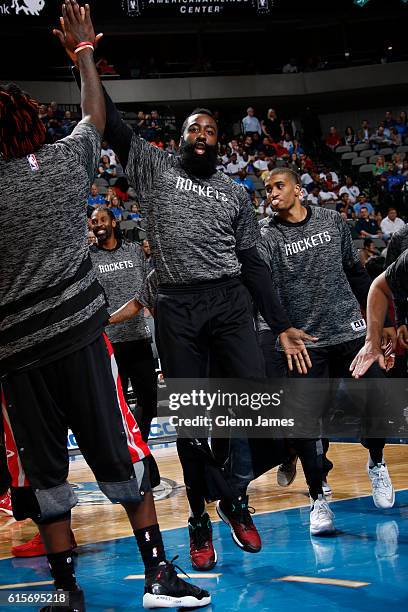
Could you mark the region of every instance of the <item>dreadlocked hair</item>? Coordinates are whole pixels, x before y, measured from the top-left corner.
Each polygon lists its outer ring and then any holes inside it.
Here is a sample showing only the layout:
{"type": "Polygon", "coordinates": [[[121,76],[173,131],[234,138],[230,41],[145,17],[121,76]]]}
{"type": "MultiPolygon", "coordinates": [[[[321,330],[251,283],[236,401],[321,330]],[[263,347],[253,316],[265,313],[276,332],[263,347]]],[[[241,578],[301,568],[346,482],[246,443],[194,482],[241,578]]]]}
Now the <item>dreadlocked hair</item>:
{"type": "Polygon", "coordinates": [[[0,86],[0,152],[4,160],[23,157],[32,153],[41,147],[45,140],[46,130],[44,125],[38,116],[38,103],[16,85],[12,83],[4,86],[0,86]]]}

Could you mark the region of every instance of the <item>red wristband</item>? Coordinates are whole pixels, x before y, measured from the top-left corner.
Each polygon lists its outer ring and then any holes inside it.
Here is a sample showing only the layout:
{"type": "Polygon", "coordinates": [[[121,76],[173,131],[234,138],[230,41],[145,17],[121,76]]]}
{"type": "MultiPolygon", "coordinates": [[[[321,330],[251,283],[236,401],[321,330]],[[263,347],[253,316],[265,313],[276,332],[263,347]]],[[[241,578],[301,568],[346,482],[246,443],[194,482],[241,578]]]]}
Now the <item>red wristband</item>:
{"type": "Polygon", "coordinates": [[[94,46],[94,43],[90,41],[82,41],[76,45],[75,49],[78,49],[84,46],[89,45],[94,46]]]}

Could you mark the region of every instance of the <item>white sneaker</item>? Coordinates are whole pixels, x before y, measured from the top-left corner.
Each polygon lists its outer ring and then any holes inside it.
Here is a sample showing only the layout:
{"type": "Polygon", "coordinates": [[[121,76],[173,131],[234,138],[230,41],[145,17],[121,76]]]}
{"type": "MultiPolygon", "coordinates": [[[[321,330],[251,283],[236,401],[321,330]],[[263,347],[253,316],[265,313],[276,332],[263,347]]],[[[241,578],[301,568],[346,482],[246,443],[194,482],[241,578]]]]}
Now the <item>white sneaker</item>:
{"type": "Polygon", "coordinates": [[[311,498],[310,527],[310,534],[316,536],[331,534],[335,532],[335,529],[333,521],[333,513],[323,495],[319,495],[318,499],[314,501],[311,498]]]}
{"type": "Polygon", "coordinates": [[[388,471],[387,466],[380,463],[371,467],[367,466],[368,475],[372,485],[372,494],[374,503],[377,508],[385,509],[393,507],[395,500],[395,493],[388,471]]]}
{"type": "Polygon", "coordinates": [[[279,486],[285,487],[289,486],[294,480],[296,476],[297,470],[296,466],[298,458],[297,455],[294,460],[286,462],[280,465],[277,472],[277,482],[279,486]]]}
{"type": "Polygon", "coordinates": [[[327,481],[328,480],[323,480],[322,482],[322,486],[323,494],[326,496],[331,496],[332,494],[332,490],[330,486],[327,481]]]}

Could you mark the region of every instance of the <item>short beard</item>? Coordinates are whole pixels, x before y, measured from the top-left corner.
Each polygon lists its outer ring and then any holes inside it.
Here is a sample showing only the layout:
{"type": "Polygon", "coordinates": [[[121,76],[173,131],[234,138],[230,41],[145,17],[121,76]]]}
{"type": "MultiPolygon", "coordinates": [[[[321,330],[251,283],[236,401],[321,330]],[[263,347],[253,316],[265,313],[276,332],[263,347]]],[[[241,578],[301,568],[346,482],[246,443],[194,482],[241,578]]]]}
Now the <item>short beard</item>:
{"type": "Polygon", "coordinates": [[[182,139],[180,147],[180,162],[183,169],[197,177],[208,177],[216,172],[217,158],[217,145],[206,145],[205,153],[202,155],[197,155],[194,150],[196,145],[192,143],[191,144],[182,139]]]}

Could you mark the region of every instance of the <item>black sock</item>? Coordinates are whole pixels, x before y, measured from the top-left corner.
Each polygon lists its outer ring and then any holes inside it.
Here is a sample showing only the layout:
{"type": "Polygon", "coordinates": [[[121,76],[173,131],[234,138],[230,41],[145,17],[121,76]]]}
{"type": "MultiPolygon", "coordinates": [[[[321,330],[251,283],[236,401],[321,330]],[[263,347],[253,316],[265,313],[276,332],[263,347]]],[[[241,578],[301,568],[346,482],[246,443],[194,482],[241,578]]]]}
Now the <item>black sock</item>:
{"type": "Polygon", "coordinates": [[[156,568],[159,563],[166,560],[165,552],[159,525],[156,524],[134,531],[134,533],[142,558],[145,568],[145,573],[147,574],[152,570],[156,568]]]}
{"type": "Polygon", "coordinates": [[[383,460],[383,448],[371,448],[370,450],[369,448],[369,453],[371,460],[374,465],[381,464],[383,460]]]}
{"type": "Polygon", "coordinates": [[[79,588],[76,582],[74,559],[71,549],[63,552],[46,554],[48,561],[52,577],[53,577],[56,589],[60,589],[66,591],[75,591],[79,588]]]}
{"type": "Polygon", "coordinates": [[[205,510],[205,501],[203,495],[195,490],[188,487],[186,487],[187,498],[190,506],[191,514],[194,518],[200,518],[204,514],[205,510]]]}

